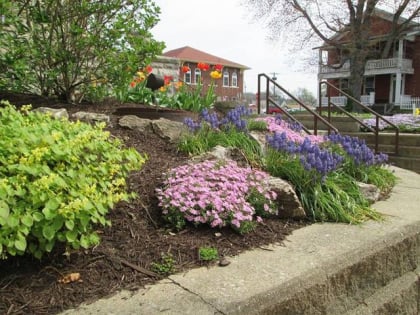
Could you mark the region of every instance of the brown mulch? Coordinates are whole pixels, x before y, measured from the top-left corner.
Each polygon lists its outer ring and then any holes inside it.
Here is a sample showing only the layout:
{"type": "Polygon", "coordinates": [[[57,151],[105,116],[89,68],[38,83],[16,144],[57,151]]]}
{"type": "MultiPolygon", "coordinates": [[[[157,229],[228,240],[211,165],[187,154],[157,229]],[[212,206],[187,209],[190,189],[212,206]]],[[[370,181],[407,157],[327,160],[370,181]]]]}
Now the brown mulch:
{"type": "Polygon", "coordinates": [[[0,99],[10,99],[13,104],[19,105],[31,103],[33,106],[66,107],[70,113],[80,110],[106,113],[111,115],[112,123],[107,129],[115,136],[123,140],[127,146],[136,148],[139,152],[147,154],[148,160],[141,170],[132,174],[129,179],[129,188],[138,193],[138,198],[128,203],[122,202],[109,212],[108,216],[112,223],[112,228],[97,227],[101,237],[101,244],[88,250],[73,251],[70,255],[63,255],[63,248],[55,248],[54,251],[39,261],[30,257],[13,257],[0,262],[0,314],[56,314],[64,310],[108,296],[122,289],[135,290],[158,281],[160,277],[150,273],[152,262],[161,262],[162,255],[171,254],[175,260],[175,269],[179,272],[205,265],[198,257],[198,248],[205,246],[217,247],[219,254],[228,258],[246,250],[274,243],[282,243],[287,235],[310,223],[301,221],[267,219],[253,232],[246,235],[240,235],[229,229],[215,230],[205,226],[197,228],[190,226],[178,233],[173,233],[161,219],[160,212],[153,190],[160,184],[162,173],[187,161],[188,157],[178,152],[175,146],[168,143],[152,133],[142,133],[118,127],[118,116],[112,114],[119,105],[115,103],[71,105],[46,100],[38,97],[7,95],[0,95],[0,99]],[[57,281],[70,273],[80,273],[81,281],[64,284],[57,281]],[[215,232],[220,232],[222,236],[217,236],[215,232]]]}

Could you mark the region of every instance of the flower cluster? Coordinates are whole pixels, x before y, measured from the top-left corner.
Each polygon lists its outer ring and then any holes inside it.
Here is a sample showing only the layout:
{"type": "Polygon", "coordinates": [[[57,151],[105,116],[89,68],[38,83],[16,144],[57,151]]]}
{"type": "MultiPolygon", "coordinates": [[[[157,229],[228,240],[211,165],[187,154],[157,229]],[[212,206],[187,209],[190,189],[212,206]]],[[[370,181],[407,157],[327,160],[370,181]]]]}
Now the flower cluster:
{"type": "Polygon", "coordinates": [[[130,87],[133,88],[134,88],[139,84],[145,81],[147,77],[153,70],[154,69],[150,66],[147,66],[143,69],[138,71],[133,79],[130,83],[130,87]]]}
{"type": "Polygon", "coordinates": [[[176,216],[178,226],[185,224],[185,220],[197,224],[207,223],[212,227],[221,227],[229,225],[239,230],[254,220],[262,221],[252,203],[257,193],[264,201],[261,214],[273,212],[274,201],[277,197],[275,192],[270,191],[266,173],[248,168],[241,168],[233,161],[206,161],[196,164],[184,165],[171,170],[167,175],[162,189],[156,189],[159,204],[163,209],[164,217],[170,221],[176,216]],[[178,221],[183,219],[183,224],[178,221]]]}
{"type": "MultiPolygon", "coordinates": [[[[416,115],[408,114],[396,114],[392,116],[382,116],[392,123],[396,125],[405,129],[420,129],[420,117],[416,115]]],[[[376,118],[369,118],[367,119],[363,119],[363,122],[367,125],[372,128],[376,128],[376,118]]],[[[389,128],[389,125],[385,122],[383,120],[379,120],[379,130],[383,130],[389,128]]]]}
{"type": "Polygon", "coordinates": [[[297,122],[291,121],[286,121],[282,119],[281,115],[277,115],[276,117],[271,116],[262,118],[258,118],[255,120],[264,120],[267,124],[267,128],[270,133],[285,133],[287,140],[294,142],[301,143],[307,138],[312,142],[319,143],[324,141],[323,137],[319,136],[312,135],[308,135],[303,132],[301,124],[297,122]]]}
{"type": "Polygon", "coordinates": [[[327,149],[321,148],[318,144],[313,142],[307,137],[301,143],[289,140],[289,138],[286,132],[279,133],[275,131],[274,135],[268,135],[266,138],[269,145],[273,148],[279,151],[287,154],[292,158],[298,158],[304,169],[308,171],[315,170],[321,177],[325,177],[330,172],[338,168],[343,162],[344,158],[338,154],[332,152],[327,149]]]}
{"type": "Polygon", "coordinates": [[[362,165],[360,164],[369,165],[373,165],[386,163],[388,159],[387,155],[383,153],[375,154],[367,145],[364,140],[358,138],[339,134],[335,133],[325,137],[326,139],[333,143],[340,145],[347,154],[353,160],[356,165],[362,165]]]}
{"type": "Polygon", "coordinates": [[[194,132],[198,130],[202,127],[203,122],[207,123],[214,129],[224,129],[226,130],[233,126],[235,128],[240,131],[247,131],[247,121],[243,118],[251,114],[250,110],[243,106],[238,106],[228,112],[226,116],[220,120],[219,119],[216,112],[210,112],[206,109],[203,109],[200,114],[198,121],[194,121],[193,119],[189,118],[184,118],[184,123],[190,131],[194,132]]]}

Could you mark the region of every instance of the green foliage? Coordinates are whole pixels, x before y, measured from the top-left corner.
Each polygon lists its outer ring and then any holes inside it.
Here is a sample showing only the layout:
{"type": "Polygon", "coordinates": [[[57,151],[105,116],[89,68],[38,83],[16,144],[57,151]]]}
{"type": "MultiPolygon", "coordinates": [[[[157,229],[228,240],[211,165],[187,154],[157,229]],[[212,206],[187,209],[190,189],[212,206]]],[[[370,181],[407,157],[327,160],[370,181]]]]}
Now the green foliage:
{"type": "Polygon", "coordinates": [[[153,262],[151,265],[151,269],[152,271],[165,276],[174,273],[175,269],[175,260],[171,254],[162,254],[160,262],[153,262]]]}
{"type": "Polygon", "coordinates": [[[21,113],[9,104],[3,102],[0,112],[0,255],[4,257],[23,254],[27,252],[39,258],[46,252],[50,252],[58,241],[73,249],[87,248],[98,243],[100,239],[95,231],[95,225],[107,226],[112,223],[105,218],[108,212],[118,201],[130,199],[134,195],[127,193],[125,179],[130,171],[141,168],[146,159],[133,149],[124,149],[121,142],[111,138],[108,132],[103,131],[103,125],[93,126],[79,122],[73,123],[66,120],[57,120],[40,113],[28,111],[28,107],[23,107],[21,113]]]}
{"type": "Polygon", "coordinates": [[[259,120],[251,119],[247,121],[247,126],[249,131],[257,131],[266,132],[267,130],[267,124],[265,121],[261,120],[259,120]]]}
{"type": "Polygon", "coordinates": [[[213,129],[208,126],[203,126],[198,132],[185,134],[178,147],[180,151],[193,155],[198,155],[209,151],[218,145],[226,147],[231,147],[239,149],[239,150],[247,160],[247,161],[253,165],[262,165],[262,152],[259,144],[248,136],[248,134],[233,128],[223,131],[213,129]]]}
{"type": "Polygon", "coordinates": [[[369,203],[363,196],[358,188],[356,179],[342,170],[329,173],[322,181],[316,174],[314,170],[310,171],[304,169],[298,158],[292,156],[269,148],[267,153],[266,164],[268,172],[274,176],[280,177],[289,181],[293,184],[303,206],[307,214],[317,221],[331,221],[336,222],[359,223],[369,218],[380,219],[379,215],[369,207],[369,203]]]}
{"type": "Polygon", "coordinates": [[[13,1],[4,0],[6,22],[1,24],[0,45],[0,89],[34,93],[46,96],[57,96],[70,101],[79,101],[84,95],[97,97],[115,90],[126,89],[135,71],[140,67],[149,63],[155,55],[160,54],[164,46],[163,43],[153,40],[150,30],[158,21],[159,8],[150,0],[69,1],[45,0],[34,2],[19,0],[13,1]]]}
{"type": "Polygon", "coordinates": [[[200,247],[199,250],[199,259],[203,261],[208,261],[206,262],[217,260],[219,257],[217,248],[211,247],[200,247]]]}

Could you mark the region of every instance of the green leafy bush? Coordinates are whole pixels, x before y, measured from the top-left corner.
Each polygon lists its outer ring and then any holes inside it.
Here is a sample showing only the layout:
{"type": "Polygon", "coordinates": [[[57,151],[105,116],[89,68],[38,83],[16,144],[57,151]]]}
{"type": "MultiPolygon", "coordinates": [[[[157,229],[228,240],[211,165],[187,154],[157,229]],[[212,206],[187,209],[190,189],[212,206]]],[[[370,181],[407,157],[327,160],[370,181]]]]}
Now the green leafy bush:
{"type": "Polygon", "coordinates": [[[200,247],[199,250],[199,259],[203,261],[213,261],[219,258],[219,256],[217,248],[211,247],[200,247]]]}
{"type": "Polygon", "coordinates": [[[151,265],[151,270],[156,273],[166,276],[174,273],[175,271],[175,264],[176,262],[171,253],[167,254],[162,254],[161,257],[161,261],[159,262],[152,262],[151,265]]]}
{"type": "Polygon", "coordinates": [[[127,200],[134,195],[126,192],[125,178],[131,170],[140,169],[146,159],[133,149],[124,149],[121,142],[111,138],[108,132],[103,131],[103,125],[92,126],[84,123],[52,119],[50,116],[29,111],[24,106],[20,112],[6,102],[0,109],[0,256],[6,258],[10,255],[21,255],[28,252],[40,259],[45,252],[50,252],[57,242],[64,243],[69,247],[76,249],[81,247],[87,248],[99,242],[99,238],[94,229],[97,224],[104,226],[111,224],[106,218],[108,211],[116,203],[122,200],[127,200]]]}

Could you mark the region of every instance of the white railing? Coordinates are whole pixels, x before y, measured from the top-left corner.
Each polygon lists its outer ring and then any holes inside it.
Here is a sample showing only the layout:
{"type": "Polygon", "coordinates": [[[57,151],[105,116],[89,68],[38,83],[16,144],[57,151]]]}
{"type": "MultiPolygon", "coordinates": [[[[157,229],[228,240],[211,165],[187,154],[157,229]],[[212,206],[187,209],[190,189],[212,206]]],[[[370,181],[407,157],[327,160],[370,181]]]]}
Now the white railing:
{"type": "Polygon", "coordinates": [[[410,59],[406,59],[390,58],[388,59],[370,60],[366,63],[366,67],[365,70],[369,70],[388,69],[400,69],[404,71],[408,71],[408,70],[412,69],[412,60],[410,59]]]}
{"type": "MultiPolygon", "coordinates": [[[[405,72],[411,72],[413,68],[411,59],[387,58],[389,59],[368,60],[365,67],[365,71],[379,70],[386,69],[390,69],[394,70],[399,69],[405,72]]],[[[342,66],[338,68],[339,64],[335,64],[330,66],[328,65],[321,65],[319,70],[321,74],[330,73],[337,73],[348,72],[350,69],[350,64],[347,60],[342,66]]]]}
{"type": "Polygon", "coordinates": [[[407,110],[413,110],[416,108],[420,108],[420,97],[413,97],[409,95],[401,95],[400,102],[400,109],[407,110]]]}
{"type": "MultiPolygon", "coordinates": [[[[330,97],[330,101],[333,103],[338,106],[345,106],[347,103],[347,97],[345,96],[333,96],[335,97],[330,97]]],[[[328,106],[328,97],[323,97],[322,96],[321,101],[322,106],[328,106]]]]}
{"type": "Polygon", "coordinates": [[[363,105],[367,106],[371,106],[375,104],[375,94],[376,93],[372,92],[368,95],[361,95],[361,97],[360,101],[363,105]]]}
{"type": "Polygon", "coordinates": [[[326,65],[321,65],[320,68],[320,73],[336,73],[345,72],[349,71],[350,67],[350,63],[351,62],[347,61],[340,67],[340,64],[326,65]]]}

